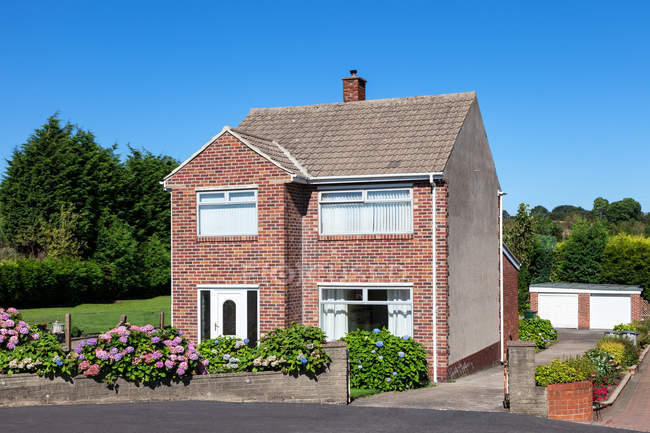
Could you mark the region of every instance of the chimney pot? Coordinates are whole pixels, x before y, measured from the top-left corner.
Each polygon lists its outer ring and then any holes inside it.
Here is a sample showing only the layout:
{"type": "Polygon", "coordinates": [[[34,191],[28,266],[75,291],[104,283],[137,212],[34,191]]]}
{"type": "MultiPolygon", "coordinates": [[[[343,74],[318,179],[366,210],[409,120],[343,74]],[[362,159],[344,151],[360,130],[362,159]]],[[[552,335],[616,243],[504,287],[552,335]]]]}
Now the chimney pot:
{"type": "Polygon", "coordinates": [[[357,76],[357,69],[351,69],[349,77],[343,77],[343,101],[346,102],[365,101],[365,92],[366,80],[359,76],[357,76]]]}

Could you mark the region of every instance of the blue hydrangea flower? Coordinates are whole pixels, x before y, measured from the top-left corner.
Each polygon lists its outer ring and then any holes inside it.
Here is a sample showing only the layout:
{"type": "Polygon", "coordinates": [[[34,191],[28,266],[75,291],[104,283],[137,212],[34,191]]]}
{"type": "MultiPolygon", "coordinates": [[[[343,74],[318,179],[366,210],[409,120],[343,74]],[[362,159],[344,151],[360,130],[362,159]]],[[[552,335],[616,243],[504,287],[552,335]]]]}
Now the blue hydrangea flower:
{"type": "Polygon", "coordinates": [[[246,338],[243,340],[245,344],[249,344],[250,340],[247,338],[246,338]]]}
{"type": "Polygon", "coordinates": [[[60,360],[58,360],[58,361],[54,363],[58,366],[62,366],[63,362],[60,360]]]}
{"type": "Polygon", "coordinates": [[[405,335],[401,338],[404,340],[408,340],[410,337],[407,335],[405,335]]]}
{"type": "Polygon", "coordinates": [[[379,348],[383,347],[383,345],[384,345],[382,341],[381,340],[376,342],[376,346],[379,348]]]}
{"type": "Polygon", "coordinates": [[[363,368],[362,365],[357,365],[359,366],[356,368],[361,369],[363,368]]]}
{"type": "Polygon", "coordinates": [[[376,353],[376,350],[373,349],[371,352],[372,354],[376,353]]]}
{"type": "Polygon", "coordinates": [[[404,358],[405,355],[404,352],[400,351],[399,350],[398,355],[400,358],[404,358]]]}
{"type": "Polygon", "coordinates": [[[80,354],[78,357],[79,360],[84,360],[85,358],[83,354],[80,354]]]}
{"type": "Polygon", "coordinates": [[[376,335],[377,334],[381,331],[377,328],[374,328],[373,331],[376,335]]]}
{"type": "Polygon", "coordinates": [[[394,376],[397,376],[398,373],[395,371],[391,374],[394,376]]]}
{"type": "Polygon", "coordinates": [[[391,378],[389,376],[387,379],[386,377],[386,382],[389,382],[387,383],[391,382],[391,378]]]}
{"type": "Polygon", "coordinates": [[[307,363],[307,359],[304,357],[303,356],[300,360],[300,361],[302,364],[306,364],[307,363]]]}
{"type": "Polygon", "coordinates": [[[381,356],[378,356],[378,358],[381,362],[383,360],[383,356],[379,355],[381,356]]]}

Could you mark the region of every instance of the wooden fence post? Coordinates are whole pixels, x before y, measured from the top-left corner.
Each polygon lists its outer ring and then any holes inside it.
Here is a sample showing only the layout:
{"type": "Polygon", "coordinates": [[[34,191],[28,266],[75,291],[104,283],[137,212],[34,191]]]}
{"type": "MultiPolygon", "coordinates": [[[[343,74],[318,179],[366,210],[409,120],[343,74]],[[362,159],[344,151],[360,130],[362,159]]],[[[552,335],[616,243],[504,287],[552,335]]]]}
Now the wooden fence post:
{"type": "Polygon", "coordinates": [[[65,316],[65,347],[67,351],[71,351],[71,317],[70,313],[66,313],[65,316]]]}
{"type": "Polygon", "coordinates": [[[127,320],[127,316],[126,314],[122,314],[120,318],[120,322],[118,326],[120,326],[126,324],[127,320]]]}
{"type": "Polygon", "coordinates": [[[160,312],[159,321],[159,327],[160,329],[164,329],[164,312],[162,311],[160,312]]]}

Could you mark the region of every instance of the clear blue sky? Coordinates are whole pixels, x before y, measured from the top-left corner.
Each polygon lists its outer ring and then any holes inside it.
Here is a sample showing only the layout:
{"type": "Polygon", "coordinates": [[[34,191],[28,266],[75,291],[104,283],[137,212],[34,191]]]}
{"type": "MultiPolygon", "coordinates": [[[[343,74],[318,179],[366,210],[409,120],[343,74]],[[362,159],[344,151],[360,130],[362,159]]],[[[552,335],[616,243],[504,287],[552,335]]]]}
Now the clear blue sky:
{"type": "Polygon", "coordinates": [[[384,2],[378,0],[337,2],[169,2],[5,1],[0,7],[0,167],[4,171],[4,159],[53,113],[93,131],[102,145],[119,144],[119,153],[126,154],[128,144],[184,160],[224,125],[237,125],[250,108],[336,102],[341,100],[341,77],[354,67],[368,80],[367,97],[372,99],[476,90],[503,188],[508,194],[504,207],[512,212],[521,201],[550,208],[560,204],[576,204],[590,209],[594,198],[601,195],[611,201],[630,196],[639,200],[647,213],[650,209],[650,2],[547,1],[543,2],[506,1],[384,2]]]}

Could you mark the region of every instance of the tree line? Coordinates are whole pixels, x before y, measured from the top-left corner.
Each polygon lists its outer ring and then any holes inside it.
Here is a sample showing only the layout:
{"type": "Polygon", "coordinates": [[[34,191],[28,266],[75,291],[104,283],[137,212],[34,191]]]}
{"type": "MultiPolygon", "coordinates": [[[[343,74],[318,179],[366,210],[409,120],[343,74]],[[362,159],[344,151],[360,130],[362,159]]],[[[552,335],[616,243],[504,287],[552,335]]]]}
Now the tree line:
{"type": "Polygon", "coordinates": [[[640,203],[632,198],[626,198],[611,203],[600,196],[594,200],[592,210],[586,210],[580,207],[568,205],[559,206],[550,211],[542,206],[531,207],[523,202],[513,217],[504,212],[504,242],[519,259],[522,265],[519,275],[519,309],[528,309],[528,288],[530,284],[552,281],[559,282],[605,283],[638,285],[642,287],[644,298],[650,300],[650,215],[643,213],[640,203]]]}
{"type": "Polygon", "coordinates": [[[98,144],[93,134],[70,123],[64,123],[54,114],[24,142],[16,148],[10,158],[0,185],[0,305],[31,306],[67,305],[83,302],[110,301],[115,299],[148,297],[169,292],[170,266],[170,198],[158,182],[179,164],[174,158],[129,147],[129,153],[122,161],[116,151],[116,146],[105,148],[98,144]]]}

